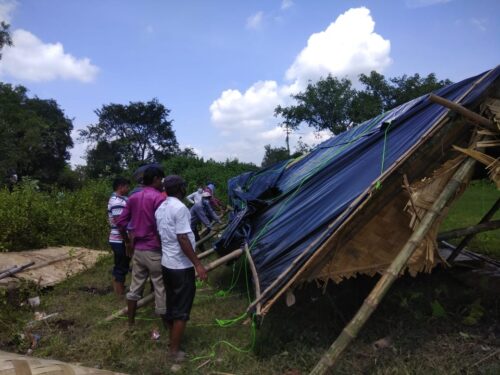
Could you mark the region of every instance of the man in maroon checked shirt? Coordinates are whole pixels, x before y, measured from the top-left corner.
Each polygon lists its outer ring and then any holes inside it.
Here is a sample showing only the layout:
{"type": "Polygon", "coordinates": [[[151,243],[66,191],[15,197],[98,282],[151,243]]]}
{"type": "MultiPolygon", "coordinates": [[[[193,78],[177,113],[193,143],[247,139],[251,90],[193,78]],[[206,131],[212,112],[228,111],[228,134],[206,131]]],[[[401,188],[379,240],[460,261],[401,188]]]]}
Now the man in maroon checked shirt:
{"type": "Polygon", "coordinates": [[[129,327],[135,324],[135,314],[138,301],[142,296],[147,279],[149,275],[153,284],[155,299],[155,313],[165,319],[166,307],[166,295],[162,276],[161,259],[162,253],[160,239],[157,231],[155,215],[155,211],[165,199],[161,191],[164,174],[162,170],[156,167],[149,167],[144,173],[143,181],[144,188],[130,197],[126,206],[116,221],[116,225],[124,239],[128,255],[132,256],[132,278],[130,288],[127,294],[128,316],[129,327]]]}

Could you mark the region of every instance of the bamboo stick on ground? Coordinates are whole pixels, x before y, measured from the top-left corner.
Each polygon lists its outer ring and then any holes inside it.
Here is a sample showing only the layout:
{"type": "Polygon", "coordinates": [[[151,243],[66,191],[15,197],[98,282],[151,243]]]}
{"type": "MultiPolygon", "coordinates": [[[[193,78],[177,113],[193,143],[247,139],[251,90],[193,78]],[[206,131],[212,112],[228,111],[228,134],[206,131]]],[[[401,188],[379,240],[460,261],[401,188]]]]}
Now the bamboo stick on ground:
{"type": "Polygon", "coordinates": [[[12,267],[12,268],[5,271],[1,274],[0,275],[0,279],[2,279],[11,276],[24,270],[25,269],[30,267],[34,265],[36,263],[33,261],[30,262],[25,264],[24,265],[12,267]]]}
{"type": "Polygon", "coordinates": [[[424,216],[402,249],[389,267],[384,273],[364,302],[356,314],[323,356],[310,373],[310,375],[317,375],[331,373],[340,356],[353,339],[355,338],[360,330],[378,306],[381,301],[401,272],[414,251],[417,249],[421,242],[444,208],[452,198],[473,170],[475,163],[473,159],[467,158],[460,166],[434,203],[432,207],[424,216]]]}
{"type": "MultiPolygon", "coordinates": [[[[212,262],[205,266],[205,268],[208,272],[231,260],[235,259],[242,255],[243,251],[242,249],[238,249],[212,262]]],[[[129,308],[125,307],[120,310],[116,312],[105,318],[105,321],[109,322],[120,316],[127,314],[129,308]]],[[[137,308],[143,307],[154,300],[154,293],[151,293],[138,301],[137,308]]]]}

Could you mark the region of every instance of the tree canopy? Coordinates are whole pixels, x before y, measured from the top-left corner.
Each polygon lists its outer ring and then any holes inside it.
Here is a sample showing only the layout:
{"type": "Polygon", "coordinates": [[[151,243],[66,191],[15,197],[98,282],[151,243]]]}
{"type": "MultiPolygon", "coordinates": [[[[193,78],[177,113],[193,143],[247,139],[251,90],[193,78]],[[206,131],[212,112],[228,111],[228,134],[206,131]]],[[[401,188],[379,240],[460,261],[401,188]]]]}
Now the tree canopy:
{"type": "Polygon", "coordinates": [[[43,183],[55,183],[63,170],[66,166],[70,156],[68,151],[73,145],[71,134],[73,127],[72,120],[66,117],[55,100],[44,100],[37,97],[31,98],[27,97],[27,89],[22,86],[13,86],[9,84],[0,83],[0,135],[0,172],[3,177],[11,170],[15,170],[20,177],[29,176],[39,180],[43,183]]]}
{"type": "Polygon", "coordinates": [[[282,126],[295,131],[303,123],[317,130],[328,130],[335,134],[341,133],[351,125],[360,123],[410,100],[443,87],[451,83],[448,79],[438,80],[434,72],[422,78],[419,74],[401,76],[388,79],[382,74],[372,71],[369,75],[361,74],[359,79],[362,89],[354,89],[352,83],[348,78],[338,79],[330,75],[314,83],[309,83],[304,91],[291,96],[297,103],[286,107],[278,106],[275,110],[275,116],[282,118],[282,126]]]}
{"type": "Polygon", "coordinates": [[[1,53],[2,49],[6,46],[12,46],[13,44],[10,33],[9,29],[10,25],[5,23],[3,20],[1,23],[0,21],[0,59],[2,58],[2,54],[1,53]]]}
{"type": "Polygon", "coordinates": [[[131,102],[127,105],[119,104],[113,104],[104,105],[95,111],[98,118],[98,123],[89,125],[86,129],[80,131],[80,137],[94,144],[87,152],[87,161],[91,163],[98,161],[97,157],[105,155],[109,159],[109,151],[116,154],[115,165],[120,165],[124,167],[129,167],[147,162],[159,161],[170,156],[175,155],[179,152],[179,146],[172,125],[173,121],[169,119],[170,110],[168,109],[155,98],[147,102],[131,102]]]}

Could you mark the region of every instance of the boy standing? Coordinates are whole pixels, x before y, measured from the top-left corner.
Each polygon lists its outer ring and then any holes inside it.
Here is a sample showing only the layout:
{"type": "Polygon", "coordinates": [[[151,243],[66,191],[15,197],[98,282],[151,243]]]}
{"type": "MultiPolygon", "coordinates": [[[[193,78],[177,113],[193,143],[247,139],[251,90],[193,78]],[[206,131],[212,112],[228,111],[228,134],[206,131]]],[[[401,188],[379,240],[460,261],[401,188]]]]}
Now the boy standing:
{"type": "Polygon", "coordinates": [[[127,256],[124,241],[115,222],[127,204],[127,200],[126,196],[129,190],[130,182],[128,179],[121,177],[117,177],[113,182],[113,193],[109,199],[107,207],[108,219],[110,226],[109,242],[114,254],[114,266],[112,271],[113,279],[113,286],[114,292],[118,295],[123,295],[125,289],[124,284],[126,276],[129,270],[130,258],[127,256]]]}

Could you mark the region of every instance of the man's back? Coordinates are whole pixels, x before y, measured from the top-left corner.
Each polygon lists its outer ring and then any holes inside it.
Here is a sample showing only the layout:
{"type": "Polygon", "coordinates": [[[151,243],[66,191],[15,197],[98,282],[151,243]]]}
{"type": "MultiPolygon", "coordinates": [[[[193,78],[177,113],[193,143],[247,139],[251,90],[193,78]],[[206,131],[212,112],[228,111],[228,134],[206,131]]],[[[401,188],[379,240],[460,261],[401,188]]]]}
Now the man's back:
{"type": "Polygon", "coordinates": [[[130,197],[122,213],[116,222],[117,226],[127,230],[133,234],[134,242],[134,248],[137,250],[159,250],[161,247],[157,232],[154,214],[156,210],[165,199],[157,189],[147,186],[140,191],[134,194],[130,197]]]}

